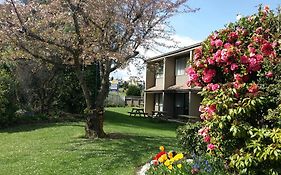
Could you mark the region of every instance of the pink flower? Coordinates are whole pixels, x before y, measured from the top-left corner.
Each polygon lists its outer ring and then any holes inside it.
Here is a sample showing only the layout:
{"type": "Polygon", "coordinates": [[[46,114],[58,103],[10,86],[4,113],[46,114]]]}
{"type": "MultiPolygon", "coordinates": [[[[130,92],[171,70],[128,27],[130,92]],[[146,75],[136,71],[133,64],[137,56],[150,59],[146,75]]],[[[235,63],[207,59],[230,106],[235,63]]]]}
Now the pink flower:
{"type": "Polygon", "coordinates": [[[209,143],[210,143],[211,137],[208,135],[204,137],[204,142],[209,143]]]}
{"type": "Polygon", "coordinates": [[[208,83],[210,83],[215,75],[216,75],[216,71],[213,69],[206,69],[208,68],[204,69],[203,73],[203,77],[202,78],[203,82],[208,83]]]}
{"type": "Polygon", "coordinates": [[[204,112],[203,114],[200,114],[200,119],[202,120],[206,120],[204,112]]]}
{"type": "Polygon", "coordinates": [[[270,9],[268,5],[265,6],[263,11],[266,13],[268,13],[268,12],[270,9]]]}
{"type": "Polygon", "coordinates": [[[214,55],[214,59],[217,61],[215,62],[219,62],[217,63],[221,62],[221,50],[217,50],[215,54],[214,55]]]}
{"type": "Polygon", "coordinates": [[[224,73],[229,73],[229,69],[225,67],[223,70],[224,73]]]}
{"type": "Polygon", "coordinates": [[[210,57],[208,58],[207,59],[209,65],[214,65],[215,63],[215,62],[214,58],[210,57]]]}
{"type": "Polygon", "coordinates": [[[239,89],[243,86],[238,82],[234,82],[233,85],[235,89],[239,89]]]}
{"type": "Polygon", "coordinates": [[[216,109],[216,105],[214,104],[211,105],[206,107],[205,111],[206,109],[206,111],[209,115],[213,115],[215,113],[216,109]]]}
{"type": "Polygon", "coordinates": [[[249,62],[249,58],[246,56],[244,55],[240,57],[241,63],[243,64],[247,64],[249,62]]]}
{"type": "Polygon", "coordinates": [[[216,146],[212,144],[208,144],[208,147],[207,145],[208,150],[213,150],[217,147],[216,146]]]}
{"type": "Polygon", "coordinates": [[[213,91],[215,91],[220,88],[220,85],[219,84],[215,84],[211,83],[207,85],[207,89],[213,91]]]}
{"type": "Polygon", "coordinates": [[[202,54],[202,47],[199,47],[195,49],[194,52],[194,60],[197,60],[201,58],[202,54]]]}
{"type": "Polygon", "coordinates": [[[231,52],[227,52],[229,51],[227,49],[223,49],[221,52],[221,62],[226,62],[224,63],[228,62],[228,57],[231,56],[231,52]]]}
{"type": "Polygon", "coordinates": [[[220,85],[218,84],[214,84],[211,86],[211,90],[214,91],[215,91],[220,88],[220,85]]]}
{"type": "Polygon", "coordinates": [[[257,84],[254,83],[248,88],[248,92],[253,93],[254,93],[258,92],[259,88],[257,84]]]}
{"type": "Polygon", "coordinates": [[[216,47],[221,47],[223,44],[222,40],[218,39],[214,41],[216,42],[215,43],[216,47]]]}
{"type": "Polygon", "coordinates": [[[254,71],[255,72],[261,69],[261,65],[260,64],[255,57],[251,57],[249,60],[249,65],[248,70],[249,72],[254,71]]]}
{"type": "Polygon", "coordinates": [[[236,63],[232,63],[234,64],[231,64],[231,68],[229,68],[233,71],[237,70],[238,69],[238,65],[236,63]]]}
{"type": "Polygon", "coordinates": [[[258,27],[255,32],[255,33],[260,34],[261,34],[262,30],[263,30],[262,27],[258,27]]]}
{"type": "Polygon", "coordinates": [[[202,64],[200,60],[196,60],[195,63],[195,64],[197,68],[204,67],[203,62],[202,64]]]}
{"type": "Polygon", "coordinates": [[[249,44],[248,47],[248,51],[253,54],[257,51],[256,50],[253,46],[253,44],[249,44]]]}
{"type": "Polygon", "coordinates": [[[204,127],[198,130],[198,134],[204,137],[207,136],[210,129],[209,127],[204,127]]]}
{"type": "Polygon", "coordinates": [[[264,55],[268,56],[272,54],[274,50],[273,49],[272,45],[268,42],[267,42],[261,46],[261,50],[264,55]]]}
{"type": "Polygon", "coordinates": [[[242,44],[242,41],[236,41],[235,44],[235,46],[238,46],[242,44]]]}
{"type": "Polygon", "coordinates": [[[190,67],[186,69],[186,73],[188,74],[188,80],[189,82],[193,82],[198,80],[198,75],[194,69],[195,68],[190,67]]]}
{"type": "Polygon", "coordinates": [[[228,35],[228,40],[229,42],[233,42],[238,39],[238,34],[235,32],[230,32],[228,35]]]}
{"type": "Polygon", "coordinates": [[[212,45],[210,46],[215,46],[216,45],[214,40],[211,40],[210,44],[212,45]]]}
{"type": "Polygon", "coordinates": [[[224,46],[224,48],[228,49],[228,48],[232,47],[232,44],[228,43],[225,43],[224,46]]]}
{"type": "Polygon", "coordinates": [[[237,82],[241,82],[242,80],[242,76],[239,74],[234,74],[234,78],[237,82]]]}
{"type": "Polygon", "coordinates": [[[201,106],[200,104],[199,111],[203,113],[204,111],[205,113],[205,108],[202,104],[201,106]]]}
{"type": "Polygon", "coordinates": [[[262,62],[263,60],[263,56],[261,54],[257,54],[256,56],[255,54],[256,59],[258,62],[262,62]]]}
{"type": "Polygon", "coordinates": [[[272,78],[273,76],[273,75],[272,71],[270,71],[265,74],[267,78],[272,78]]]}

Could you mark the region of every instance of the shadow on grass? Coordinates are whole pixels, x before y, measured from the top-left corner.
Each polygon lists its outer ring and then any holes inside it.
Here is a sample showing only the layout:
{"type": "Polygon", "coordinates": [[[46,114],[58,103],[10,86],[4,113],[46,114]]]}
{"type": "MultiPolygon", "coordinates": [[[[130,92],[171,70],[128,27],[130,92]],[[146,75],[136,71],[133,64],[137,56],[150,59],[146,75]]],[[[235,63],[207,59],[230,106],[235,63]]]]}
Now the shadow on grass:
{"type": "MultiPolygon", "coordinates": [[[[122,126],[136,127],[156,129],[167,130],[172,130],[170,131],[176,130],[176,129],[179,125],[180,124],[169,122],[161,121],[149,118],[135,117],[129,117],[129,115],[122,113],[117,111],[117,112],[111,110],[107,110],[105,113],[105,123],[117,125],[122,126]]],[[[80,126],[84,127],[84,124],[80,124],[77,122],[67,122],[69,121],[63,122],[64,121],[58,122],[46,122],[39,123],[21,124],[17,126],[14,126],[6,128],[0,129],[0,133],[3,133],[8,132],[6,133],[23,132],[30,131],[45,128],[63,126],[80,126]]]]}
{"type": "Polygon", "coordinates": [[[9,133],[24,132],[33,131],[39,129],[55,127],[66,126],[73,126],[84,127],[84,125],[77,122],[63,122],[59,123],[37,123],[25,124],[18,126],[9,127],[9,128],[0,129],[0,133],[9,133]]]}
{"type": "Polygon", "coordinates": [[[175,144],[176,140],[174,137],[154,137],[130,135],[123,134],[111,133],[110,138],[93,140],[83,139],[79,138],[69,143],[69,152],[75,152],[80,154],[80,162],[96,161],[98,165],[95,165],[105,170],[109,168],[112,169],[118,169],[125,166],[135,167],[135,170],[146,162],[150,160],[158,153],[160,145],[164,145],[167,148],[175,148],[175,144]]]}
{"type": "Polygon", "coordinates": [[[106,111],[105,116],[105,123],[115,124],[121,126],[130,126],[134,127],[134,126],[143,128],[160,129],[164,130],[162,129],[168,130],[175,131],[178,126],[180,126],[180,124],[172,122],[163,121],[155,119],[150,118],[138,117],[131,117],[128,115],[117,112],[111,111],[106,111]]]}

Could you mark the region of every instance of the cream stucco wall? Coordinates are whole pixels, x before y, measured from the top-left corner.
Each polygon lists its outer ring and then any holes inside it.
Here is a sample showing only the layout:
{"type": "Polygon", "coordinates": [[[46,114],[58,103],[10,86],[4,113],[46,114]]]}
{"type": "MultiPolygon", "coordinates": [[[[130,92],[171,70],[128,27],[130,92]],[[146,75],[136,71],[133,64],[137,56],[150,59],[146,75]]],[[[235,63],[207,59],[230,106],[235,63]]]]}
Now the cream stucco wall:
{"type": "Polygon", "coordinates": [[[152,63],[148,63],[146,71],[146,78],[145,89],[148,89],[154,86],[155,84],[155,71],[149,68],[149,64],[150,64],[152,63]]]}
{"type": "Polygon", "coordinates": [[[173,85],[174,85],[175,81],[175,73],[174,75],[175,69],[175,59],[167,58],[165,58],[165,63],[164,61],[165,65],[164,78],[164,87],[165,89],[173,85]]]}
{"type": "Polygon", "coordinates": [[[151,114],[152,112],[153,109],[154,111],[154,94],[152,93],[145,93],[144,98],[145,99],[144,102],[144,111],[147,113],[151,114]]]}

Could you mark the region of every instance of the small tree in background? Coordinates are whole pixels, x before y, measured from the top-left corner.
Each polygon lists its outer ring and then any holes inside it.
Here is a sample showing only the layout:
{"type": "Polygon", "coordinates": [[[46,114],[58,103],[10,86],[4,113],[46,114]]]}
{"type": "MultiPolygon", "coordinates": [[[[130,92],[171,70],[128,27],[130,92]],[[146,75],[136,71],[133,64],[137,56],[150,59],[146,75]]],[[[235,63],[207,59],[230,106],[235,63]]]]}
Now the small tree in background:
{"type": "Polygon", "coordinates": [[[141,96],[141,88],[138,86],[134,85],[130,85],[129,84],[128,89],[126,92],[126,96],[141,96]]]}
{"type": "Polygon", "coordinates": [[[267,6],[264,9],[260,8],[257,14],[248,17],[244,17],[235,23],[228,25],[226,28],[212,34],[202,43],[202,47],[196,50],[192,66],[187,69],[190,84],[203,87],[201,94],[204,97],[199,110],[202,112],[201,117],[203,121],[203,127],[197,132],[207,144],[206,150],[212,155],[224,159],[227,166],[232,170],[240,174],[276,174],[281,173],[281,127],[280,122],[281,118],[280,111],[281,100],[280,96],[281,62],[281,42],[280,38],[281,24],[281,17],[280,10],[274,13],[267,6]]]}

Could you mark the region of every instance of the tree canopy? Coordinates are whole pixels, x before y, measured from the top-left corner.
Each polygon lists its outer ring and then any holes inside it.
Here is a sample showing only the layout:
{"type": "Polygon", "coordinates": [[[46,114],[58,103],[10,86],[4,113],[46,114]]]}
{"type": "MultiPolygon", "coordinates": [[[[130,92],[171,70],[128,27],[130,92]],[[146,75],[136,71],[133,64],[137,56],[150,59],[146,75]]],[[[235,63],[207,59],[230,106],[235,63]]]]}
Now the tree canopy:
{"type": "Polygon", "coordinates": [[[17,58],[36,58],[56,66],[61,67],[67,66],[73,68],[78,79],[84,95],[87,106],[87,111],[95,114],[88,118],[86,132],[90,135],[105,136],[102,126],[104,102],[109,90],[109,77],[110,73],[138,56],[140,48],[151,48],[156,45],[163,45],[158,39],[170,39],[173,29],[167,20],[171,17],[179,13],[195,11],[187,6],[187,0],[82,0],[68,0],[28,1],[24,3],[13,0],[7,0],[0,8],[0,30],[2,57],[17,58]],[[84,67],[91,64],[96,64],[99,68],[100,86],[95,100],[91,98],[92,92],[84,78],[84,67]],[[93,126],[97,131],[93,132],[93,126]]]}

